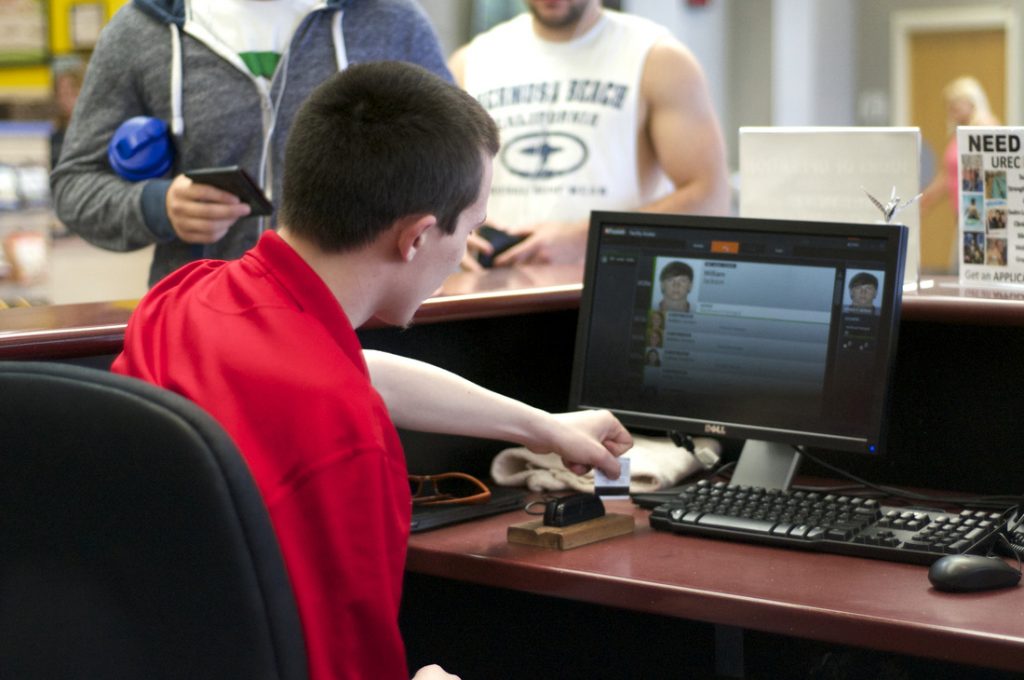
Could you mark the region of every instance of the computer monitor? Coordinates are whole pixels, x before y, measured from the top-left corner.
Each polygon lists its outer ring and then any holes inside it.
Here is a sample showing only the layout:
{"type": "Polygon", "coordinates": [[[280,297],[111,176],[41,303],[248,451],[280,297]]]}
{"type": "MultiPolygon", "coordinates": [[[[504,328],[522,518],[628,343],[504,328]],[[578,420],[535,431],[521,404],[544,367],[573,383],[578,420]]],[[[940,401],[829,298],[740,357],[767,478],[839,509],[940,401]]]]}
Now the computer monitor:
{"type": "Polygon", "coordinates": [[[787,489],[800,462],[799,445],[875,456],[883,452],[888,390],[897,337],[907,228],[897,225],[606,212],[592,212],[571,388],[571,408],[608,408],[628,427],[747,440],[730,483],[787,489]]]}

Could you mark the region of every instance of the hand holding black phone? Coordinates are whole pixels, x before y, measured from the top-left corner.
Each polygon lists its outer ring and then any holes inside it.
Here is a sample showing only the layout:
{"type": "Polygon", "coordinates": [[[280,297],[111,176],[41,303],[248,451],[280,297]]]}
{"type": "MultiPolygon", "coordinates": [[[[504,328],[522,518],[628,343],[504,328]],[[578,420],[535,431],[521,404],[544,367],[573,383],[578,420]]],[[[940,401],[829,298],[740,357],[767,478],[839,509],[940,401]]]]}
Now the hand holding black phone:
{"type": "Polygon", "coordinates": [[[270,215],[273,209],[271,203],[260,188],[244,169],[238,166],[225,166],[190,170],[184,174],[194,182],[210,185],[239,197],[241,201],[249,205],[251,209],[251,215],[270,215]]]}
{"type": "Polygon", "coordinates": [[[492,254],[478,253],[477,258],[481,265],[486,268],[491,268],[496,257],[518,243],[525,239],[527,235],[512,235],[507,232],[485,224],[477,229],[477,234],[489,242],[494,249],[492,254]]]}

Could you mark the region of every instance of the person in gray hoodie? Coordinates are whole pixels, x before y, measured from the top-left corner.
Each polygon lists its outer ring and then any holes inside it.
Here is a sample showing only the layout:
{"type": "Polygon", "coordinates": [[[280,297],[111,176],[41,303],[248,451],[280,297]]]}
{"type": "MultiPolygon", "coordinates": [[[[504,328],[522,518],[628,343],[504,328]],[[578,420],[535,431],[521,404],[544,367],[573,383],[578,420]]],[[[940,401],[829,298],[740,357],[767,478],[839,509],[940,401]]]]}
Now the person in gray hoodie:
{"type": "Polygon", "coordinates": [[[412,61],[451,81],[437,37],[424,11],[413,0],[266,0],[267,10],[244,11],[241,3],[192,0],[137,0],[119,10],[105,28],[93,54],[51,183],[57,215],[67,228],[94,245],[112,251],[132,251],[156,243],[149,279],[150,285],[187,262],[201,258],[236,259],[255,244],[263,230],[275,228],[285,139],[295,114],[307,95],[326,78],[353,63],[386,60],[412,61]],[[150,116],[166,122],[173,140],[173,163],[161,177],[132,182],[117,175],[108,158],[108,144],[123,121],[136,116],[150,116]],[[275,207],[270,217],[249,216],[250,209],[230,194],[184,177],[186,170],[237,164],[258,182],[275,207]],[[262,50],[246,53],[248,41],[260,30],[281,44],[268,63],[262,50]]]}

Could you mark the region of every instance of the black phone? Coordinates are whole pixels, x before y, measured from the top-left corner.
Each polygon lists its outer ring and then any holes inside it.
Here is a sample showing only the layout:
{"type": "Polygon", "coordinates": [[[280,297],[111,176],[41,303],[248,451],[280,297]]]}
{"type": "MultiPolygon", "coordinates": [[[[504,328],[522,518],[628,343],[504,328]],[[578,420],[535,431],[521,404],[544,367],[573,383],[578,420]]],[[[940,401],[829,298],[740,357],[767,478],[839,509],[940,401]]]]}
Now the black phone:
{"type": "Polygon", "coordinates": [[[245,203],[251,207],[251,215],[270,215],[273,209],[272,205],[261,189],[246,171],[238,166],[202,168],[186,171],[185,175],[195,182],[210,185],[238,196],[245,203]]]}
{"type": "Polygon", "coordinates": [[[486,224],[477,229],[477,234],[489,242],[494,247],[494,252],[490,254],[479,253],[477,258],[481,265],[486,268],[492,267],[494,259],[499,255],[526,238],[526,235],[514,235],[486,224]]]}

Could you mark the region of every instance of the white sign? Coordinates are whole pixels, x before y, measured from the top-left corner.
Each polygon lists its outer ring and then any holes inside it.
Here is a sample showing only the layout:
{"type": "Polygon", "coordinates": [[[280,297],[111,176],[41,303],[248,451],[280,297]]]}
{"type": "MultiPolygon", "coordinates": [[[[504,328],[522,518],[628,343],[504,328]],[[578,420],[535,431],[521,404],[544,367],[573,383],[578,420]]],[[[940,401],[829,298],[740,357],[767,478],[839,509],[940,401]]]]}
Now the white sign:
{"type": "Polygon", "coordinates": [[[1005,286],[1024,287],[1024,127],[958,127],[957,134],[959,196],[959,277],[961,285],[1005,286]]]}
{"type": "MultiPolygon", "coordinates": [[[[886,204],[894,191],[903,202],[913,199],[920,191],[920,130],[915,127],[742,127],[739,134],[740,188],[739,215],[747,217],[863,223],[879,223],[883,216],[864,192],[886,204]]],[[[920,215],[916,200],[896,215],[892,222],[907,225],[909,233],[904,283],[918,283],[920,264],[920,215]]]]}

